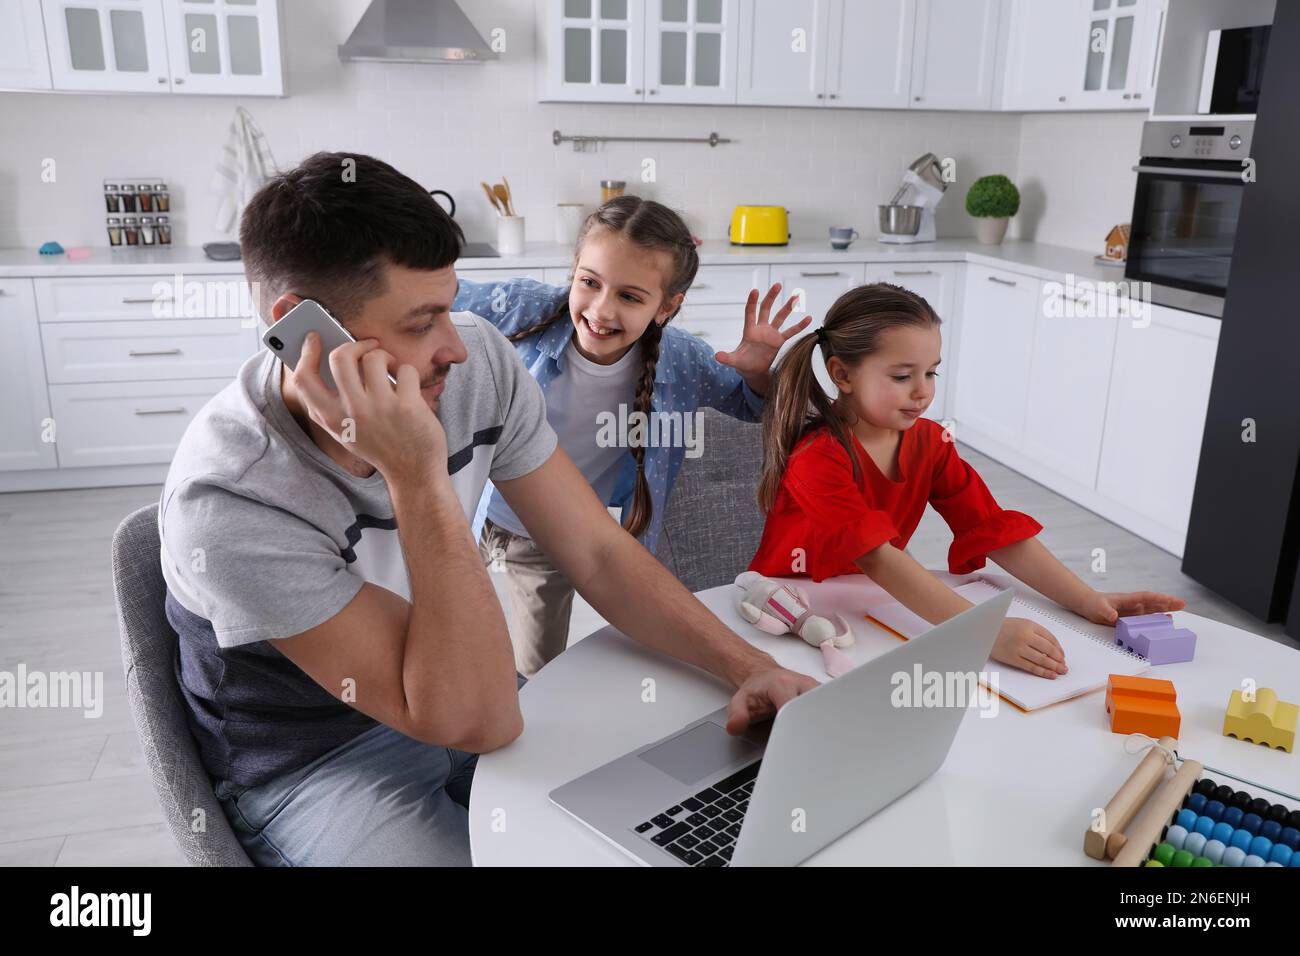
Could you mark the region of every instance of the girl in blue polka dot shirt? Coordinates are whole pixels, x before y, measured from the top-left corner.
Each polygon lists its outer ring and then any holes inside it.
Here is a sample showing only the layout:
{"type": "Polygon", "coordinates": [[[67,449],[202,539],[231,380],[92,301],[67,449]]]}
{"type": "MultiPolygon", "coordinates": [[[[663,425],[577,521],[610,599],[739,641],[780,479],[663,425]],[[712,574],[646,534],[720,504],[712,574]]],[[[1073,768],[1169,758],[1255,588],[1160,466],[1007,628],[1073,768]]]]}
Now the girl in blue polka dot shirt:
{"type": "MultiPolygon", "coordinates": [[[[771,316],[779,286],[773,286],[760,303],[757,288],[750,293],[739,343],[733,352],[715,352],[699,338],[671,325],[700,265],[694,240],[682,218],[660,203],[623,195],[604,204],[586,219],[576,242],[570,287],[559,287],[524,278],[495,283],[461,280],[453,310],[474,312],[492,322],[511,341],[547,396],[548,418],[562,446],[606,505],[621,508],[623,526],[654,552],[667,499],[684,458],[700,454],[696,411],[707,405],[744,421],[760,421],[771,365],[783,343],[809,325],[811,316],[781,331],[795,304],[792,299],[771,316]]],[[[537,547],[496,490],[489,485],[476,515],[473,528],[490,569],[504,574],[518,671],[528,677],[566,648],[574,588],[537,547]]]]}

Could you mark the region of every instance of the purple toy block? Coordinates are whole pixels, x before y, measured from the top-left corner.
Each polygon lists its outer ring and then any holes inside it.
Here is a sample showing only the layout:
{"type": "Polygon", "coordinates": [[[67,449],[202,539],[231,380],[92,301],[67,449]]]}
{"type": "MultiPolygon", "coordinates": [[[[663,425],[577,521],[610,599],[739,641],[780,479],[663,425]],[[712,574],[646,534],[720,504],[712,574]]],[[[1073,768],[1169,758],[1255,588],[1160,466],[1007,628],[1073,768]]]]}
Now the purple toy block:
{"type": "Polygon", "coordinates": [[[1159,629],[1173,629],[1172,618],[1163,612],[1143,615],[1122,617],[1118,618],[1116,625],[1116,642],[1128,647],[1132,648],[1132,642],[1137,633],[1148,630],[1159,629]]]}
{"type": "Polygon", "coordinates": [[[1196,635],[1190,629],[1174,628],[1172,620],[1167,614],[1153,614],[1120,618],[1116,626],[1116,643],[1145,658],[1153,665],[1188,661],[1194,658],[1196,635]]]}

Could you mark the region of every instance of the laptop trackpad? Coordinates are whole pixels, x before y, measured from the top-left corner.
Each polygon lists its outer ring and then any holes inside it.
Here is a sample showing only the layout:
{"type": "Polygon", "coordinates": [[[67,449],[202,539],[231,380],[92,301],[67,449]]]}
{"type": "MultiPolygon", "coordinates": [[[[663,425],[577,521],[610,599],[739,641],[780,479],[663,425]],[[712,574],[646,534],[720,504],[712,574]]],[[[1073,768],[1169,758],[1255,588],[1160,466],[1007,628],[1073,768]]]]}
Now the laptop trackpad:
{"type": "Polygon", "coordinates": [[[762,748],[741,737],[734,737],[717,724],[706,721],[639,755],[641,759],[685,784],[691,784],[749,757],[756,759],[761,756],[762,748]]]}

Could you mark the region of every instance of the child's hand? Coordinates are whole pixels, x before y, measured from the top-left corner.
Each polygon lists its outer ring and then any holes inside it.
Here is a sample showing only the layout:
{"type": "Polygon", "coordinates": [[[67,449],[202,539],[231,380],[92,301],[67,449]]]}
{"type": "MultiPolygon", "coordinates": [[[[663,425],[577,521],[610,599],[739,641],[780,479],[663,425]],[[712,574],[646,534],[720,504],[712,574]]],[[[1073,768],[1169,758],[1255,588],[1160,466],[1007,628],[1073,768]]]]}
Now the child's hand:
{"type": "Polygon", "coordinates": [[[1072,609],[1091,622],[1110,626],[1115,624],[1118,617],[1181,610],[1186,606],[1186,602],[1178,598],[1155,592],[1101,593],[1092,591],[1078,607],[1072,609]]]}
{"type": "Polygon", "coordinates": [[[765,395],[769,379],[769,370],[784,342],[807,327],[812,321],[811,314],[785,332],[780,331],[782,324],[789,316],[797,300],[792,296],[769,322],[769,313],[781,287],[778,282],[772,286],[762,300],[761,309],[756,313],[758,289],[752,290],[746,304],[742,340],[734,351],[715,353],[715,359],[720,363],[736,369],[756,393],[765,395]]]}
{"type": "Polygon", "coordinates": [[[1041,625],[1023,618],[1008,617],[1004,620],[991,655],[993,659],[1044,678],[1053,679],[1068,672],[1063,651],[1055,637],[1041,625]]]}

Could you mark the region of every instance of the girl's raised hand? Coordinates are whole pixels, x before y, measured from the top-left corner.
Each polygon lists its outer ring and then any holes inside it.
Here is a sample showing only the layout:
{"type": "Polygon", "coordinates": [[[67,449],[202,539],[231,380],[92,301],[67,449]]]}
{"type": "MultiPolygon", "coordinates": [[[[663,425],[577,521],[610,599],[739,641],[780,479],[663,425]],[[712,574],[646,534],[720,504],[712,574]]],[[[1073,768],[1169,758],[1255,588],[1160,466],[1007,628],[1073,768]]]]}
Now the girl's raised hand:
{"type": "Polygon", "coordinates": [[[759,305],[759,289],[752,289],[746,304],[742,340],[734,351],[715,353],[715,359],[720,363],[736,369],[756,393],[765,394],[770,368],[783,344],[808,326],[812,320],[811,314],[784,332],[780,328],[792,313],[797,297],[790,297],[775,315],[771,316],[771,310],[781,288],[780,282],[772,285],[759,305]]]}

